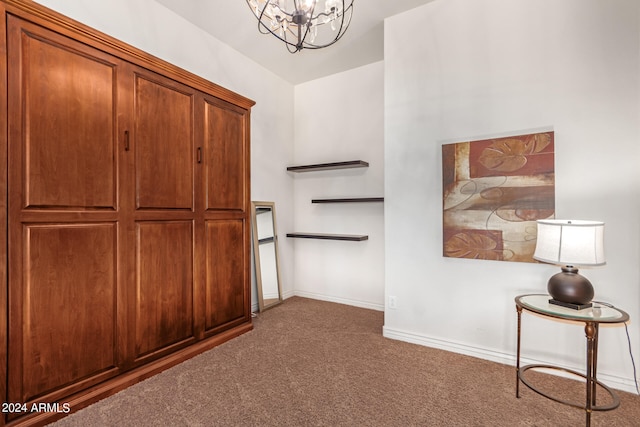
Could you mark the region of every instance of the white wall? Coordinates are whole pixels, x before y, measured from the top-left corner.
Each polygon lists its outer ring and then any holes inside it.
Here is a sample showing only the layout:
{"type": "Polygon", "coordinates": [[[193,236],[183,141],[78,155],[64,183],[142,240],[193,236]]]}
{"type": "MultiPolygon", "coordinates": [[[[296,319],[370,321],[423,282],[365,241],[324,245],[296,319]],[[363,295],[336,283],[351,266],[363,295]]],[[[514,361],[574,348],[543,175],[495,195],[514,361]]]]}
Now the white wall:
{"type": "MultiPolygon", "coordinates": [[[[251,200],[275,201],[279,233],[293,227],[293,184],[285,172],[287,165],[293,161],[293,86],[186,21],[154,0],[113,0],[107,1],[83,0],[38,0],[39,3],[78,21],[253,100],[257,103],[252,109],[251,162],[251,200]]],[[[284,236],[280,239],[281,273],[284,293],[291,293],[293,289],[293,246],[284,236]]],[[[254,283],[253,305],[257,306],[254,283]]]]}
{"type": "MultiPolygon", "coordinates": [[[[550,265],[443,258],[442,249],[441,145],[485,136],[523,133],[533,129],[548,128],[555,130],[556,194],[556,218],[605,220],[607,266],[582,271],[596,287],[596,299],[608,301],[627,311],[632,318],[629,327],[635,358],[640,358],[640,171],[640,1],[627,0],[439,0],[385,21],[385,174],[386,296],[396,296],[398,309],[386,309],[383,335],[513,364],[516,345],[516,313],[513,298],[522,293],[546,293],[546,280],[559,269],[550,265]]],[[[582,326],[548,321],[525,313],[523,317],[523,358],[584,370],[585,340],[582,326]]],[[[599,377],[612,386],[633,391],[633,375],[624,327],[602,327],[600,333],[599,377]]]]}
{"type": "Polygon", "coordinates": [[[312,199],[327,198],[382,197],[384,184],[383,161],[384,110],[383,91],[383,62],[379,62],[295,86],[295,148],[294,163],[298,165],[355,160],[363,160],[369,163],[369,168],[297,173],[289,173],[294,185],[294,228],[287,231],[369,235],[369,240],[359,242],[299,239],[287,239],[295,242],[295,294],[303,296],[381,310],[384,306],[384,211],[383,203],[311,204],[312,199]]]}

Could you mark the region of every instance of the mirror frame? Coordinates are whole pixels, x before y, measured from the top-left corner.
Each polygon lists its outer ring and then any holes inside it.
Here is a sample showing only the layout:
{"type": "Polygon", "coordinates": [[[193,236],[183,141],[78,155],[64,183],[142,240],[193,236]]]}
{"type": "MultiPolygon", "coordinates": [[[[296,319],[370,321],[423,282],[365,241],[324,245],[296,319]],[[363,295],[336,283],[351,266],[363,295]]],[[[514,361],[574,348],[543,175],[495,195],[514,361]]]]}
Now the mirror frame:
{"type": "Polygon", "coordinates": [[[282,287],[280,275],[278,248],[278,239],[276,223],[275,203],[266,201],[251,201],[252,237],[254,261],[254,266],[256,278],[256,284],[258,295],[258,302],[259,312],[266,310],[279,304],[283,301],[282,292],[282,287]],[[257,210],[261,207],[270,207],[272,215],[273,238],[275,255],[274,253],[278,295],[278,299],[274,302],[265,305],[263,293],[263,288],[258,234],[256,229],[257,223],[257,210]]]}

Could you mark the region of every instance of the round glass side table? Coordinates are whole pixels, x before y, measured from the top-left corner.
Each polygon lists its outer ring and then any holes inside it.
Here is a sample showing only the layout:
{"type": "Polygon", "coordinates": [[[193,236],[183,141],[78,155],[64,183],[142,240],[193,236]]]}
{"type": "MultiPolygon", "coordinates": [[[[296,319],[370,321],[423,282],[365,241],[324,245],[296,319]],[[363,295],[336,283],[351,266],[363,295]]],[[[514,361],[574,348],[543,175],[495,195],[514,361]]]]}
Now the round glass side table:
{"type": "Polygon", "coordinates": [[[625,312],[612,306],[602,303],[594,303],[594,307],[578,310],[564,307],[549,303],[551,296],[544,294],[519,295],[515,299],[518,321],[517,328],[516,397],[520,398],[519,387],[521,382],[540,395],[560,403],[585,410],[586,414],[586,427],[590,426],[592,412],[612,410],[618,407],[620,402],[616,394],[608,387],[597,380],[597,360],[599,324],[607,324],[626,323],[629,319],[629,315],[625,312]],[[586,374],[551,365],[534,364],[520,367],[521,343],[521,315],[524,310],[552,319],[580,322],[584,323],[584,328],[587,341],[587,351],[586,374]],[[528,369],[545,369],[560,370],[585,379],[586,391],[585,405],[579,405],[553,396],[539,390],[530,382],[526,378],[524,374],[528,369]],[[599,385],[604,390],[611,396],[612,404],[596,406],[596,390],[599,385]]]}

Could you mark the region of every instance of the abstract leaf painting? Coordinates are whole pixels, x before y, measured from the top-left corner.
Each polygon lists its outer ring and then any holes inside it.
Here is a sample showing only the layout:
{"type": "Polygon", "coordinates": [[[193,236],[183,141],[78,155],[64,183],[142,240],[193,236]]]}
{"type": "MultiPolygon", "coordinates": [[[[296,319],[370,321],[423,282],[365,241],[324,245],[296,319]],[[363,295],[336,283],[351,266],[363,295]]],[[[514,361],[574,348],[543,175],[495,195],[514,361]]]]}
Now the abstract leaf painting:
{"type": "Polygon", "coordinates": [[[555,217],[554,132],[539,133],[448,144],[442,145],[443,177],[443,256],[449,257],[524,262],[535,262],[532,257],[535,249],[536,235],[536,220],[555,217]]]}

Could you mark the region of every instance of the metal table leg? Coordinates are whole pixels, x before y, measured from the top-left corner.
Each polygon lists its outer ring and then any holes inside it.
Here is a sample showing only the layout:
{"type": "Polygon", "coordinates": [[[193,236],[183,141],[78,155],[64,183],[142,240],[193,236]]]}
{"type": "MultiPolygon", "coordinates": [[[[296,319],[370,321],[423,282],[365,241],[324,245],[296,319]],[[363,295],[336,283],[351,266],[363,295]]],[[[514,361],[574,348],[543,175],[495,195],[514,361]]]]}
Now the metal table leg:
{"type": "Polygon", "coordinates": [[[586,404],[585,408],[586,412],[586,426],[590,427],[593,408],[596,404],[597,370],[598,331],[600,326],[595,322],[586,322],[585,327],[585,333],[587,340],[587,361],[586,384],[586,404]]]}
{"type": "Polygon", "coordinates": [[[517,313],[517,347],[516,370],[516,398],[520,398],[519,390],[520,380],[520,365],[521,343],[521,323],[522,307],[516,305],[517,313]]]}

